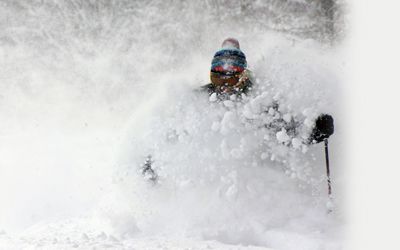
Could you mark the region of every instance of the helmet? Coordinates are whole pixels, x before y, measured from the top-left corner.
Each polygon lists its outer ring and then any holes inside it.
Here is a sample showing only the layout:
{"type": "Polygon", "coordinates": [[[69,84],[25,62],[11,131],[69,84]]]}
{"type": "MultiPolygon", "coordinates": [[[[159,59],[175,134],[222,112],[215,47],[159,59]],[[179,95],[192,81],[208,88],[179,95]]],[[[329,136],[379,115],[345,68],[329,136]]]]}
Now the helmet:
{"type": "Polygon", "coordinates": [[[240,45],[238,40],[234,38],[228,38],[224,40],[221,46],[223,48],[233,48],[240,49],[240,45]]]}

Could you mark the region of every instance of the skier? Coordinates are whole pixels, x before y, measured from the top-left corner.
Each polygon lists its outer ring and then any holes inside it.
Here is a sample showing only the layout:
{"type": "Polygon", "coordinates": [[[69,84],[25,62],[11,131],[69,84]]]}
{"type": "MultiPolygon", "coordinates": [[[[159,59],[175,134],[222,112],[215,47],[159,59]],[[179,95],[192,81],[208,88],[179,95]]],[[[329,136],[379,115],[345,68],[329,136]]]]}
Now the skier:
{"type": "MultiPolygon", "coordinates": [[[[240,49],[240,45],[238,40],[234,38],[228,38],[223,41],[220,51],[219,49],[215,54],[211,64],[210,77],[211,83],[201,87],[203,90],[207,91],[209,95],[216,94],[219,100],[227,99],[232,95],[242,96],[240,94],[247,94],[251,89],[253,85],[251,72],[247,68],[247,63],[245,54],[240,49]]],[[[334,130],[333,117],[327,114],[322,114],[315,120],[315,124],[308,139],[304,142],[309,144],[322,142],[333,134],[334,130]]],[[[299,123],[293,120],[288,122],[281,118],[274,121],[274,122],[265,126],[277,132],[283,128],[290,134],[296,135],[296,129],[299,125],[299,123]]],[[[275,112],[279,112],[279,103],[274,102],[271,105],[275,112]]]]}
{"type": "MultiPolygon", "coordinates": [[[[252,76],[251,72],[247,68],[247,63],[245,54],[240,50],[240,46],[238,40],[233,38],[226,38],[223,42],[220,50],[216,52],[212,61],[210,73],[211,83],[200,87],[210,95],[216,94],[219,100],[229,99],[230,95],[235,95],[239,97],[243,94],[247,94],[251,89],[253,85],[251,80],[252,76]]],[[[308,139],[304,142],[310,144],[322,142],[328,138],[333,134],[334,130],[333,117],[327,114],[322,114],[315,120],[315,124],[308,139]]],[[[285,129],[288,134],[296,135],[296,131],[300,123],[292,119],[290,122],[286,121],[281,117],[268,124],[264,126],[276,132],[285,129]]],[[[151,154],[149,155],[145,163],[142,167],[142,176],[156,184],[158,177],[152,166],[151,154]]],[[[270,105],[274,112],[280,113],[278,103],[275,102],[270,105]]]]}

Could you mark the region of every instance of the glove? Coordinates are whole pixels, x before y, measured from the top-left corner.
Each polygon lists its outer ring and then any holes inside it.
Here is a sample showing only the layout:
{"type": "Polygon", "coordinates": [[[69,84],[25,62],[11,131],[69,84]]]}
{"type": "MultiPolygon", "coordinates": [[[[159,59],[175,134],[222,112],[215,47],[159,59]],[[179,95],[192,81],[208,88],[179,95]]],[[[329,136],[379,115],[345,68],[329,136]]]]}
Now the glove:
{"type": "Polygon", "coordinates": [[[331,136],[334,132],[334,122],[333,117],[327,114],[322,114],[315,120],[315,125],[310,136],[310,143],[314,143],[312,142],[318,143],[323,141],[331,136]]]}

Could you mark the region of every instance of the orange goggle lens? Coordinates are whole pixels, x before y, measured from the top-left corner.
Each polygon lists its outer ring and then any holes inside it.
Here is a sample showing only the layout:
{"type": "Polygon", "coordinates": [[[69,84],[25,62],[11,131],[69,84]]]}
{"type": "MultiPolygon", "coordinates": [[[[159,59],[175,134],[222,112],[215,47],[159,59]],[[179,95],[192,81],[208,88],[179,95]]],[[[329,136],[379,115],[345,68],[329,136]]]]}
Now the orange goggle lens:
{"type": "Polygon", "coordinates": [[[217,73],[211,72],[210,77],[210,79],[213,84],[217,86],[221,86],[225,85],[232,86],[236,85],[239,81],[239,79],[240,79],[238,75],[222,75],[217,73]]]}

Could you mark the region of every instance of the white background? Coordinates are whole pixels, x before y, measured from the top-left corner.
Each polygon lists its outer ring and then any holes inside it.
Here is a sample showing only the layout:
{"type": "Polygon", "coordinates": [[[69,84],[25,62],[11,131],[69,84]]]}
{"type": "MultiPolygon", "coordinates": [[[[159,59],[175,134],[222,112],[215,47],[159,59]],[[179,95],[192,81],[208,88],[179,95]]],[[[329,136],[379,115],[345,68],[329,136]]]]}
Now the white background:
{"type": "Polygon", "coordinates": [[[349,60],[354,69],[348,83],[350,87],[348,93],[351,108],[348,118],[351,128],[349,132],[350,140],[349,188],[350,192],[349,198],[351,228],[349,234],[349,240],[348,249],[400,249],[400,181],[399,177],[400,171],[400,121],[399,117],[400,113],[400,65],[399,61],[400,55],[400,2],[393,0],[380,1],[372,0],[354,0],[351,7],[352,25],[350,33],[349,60]]]}

